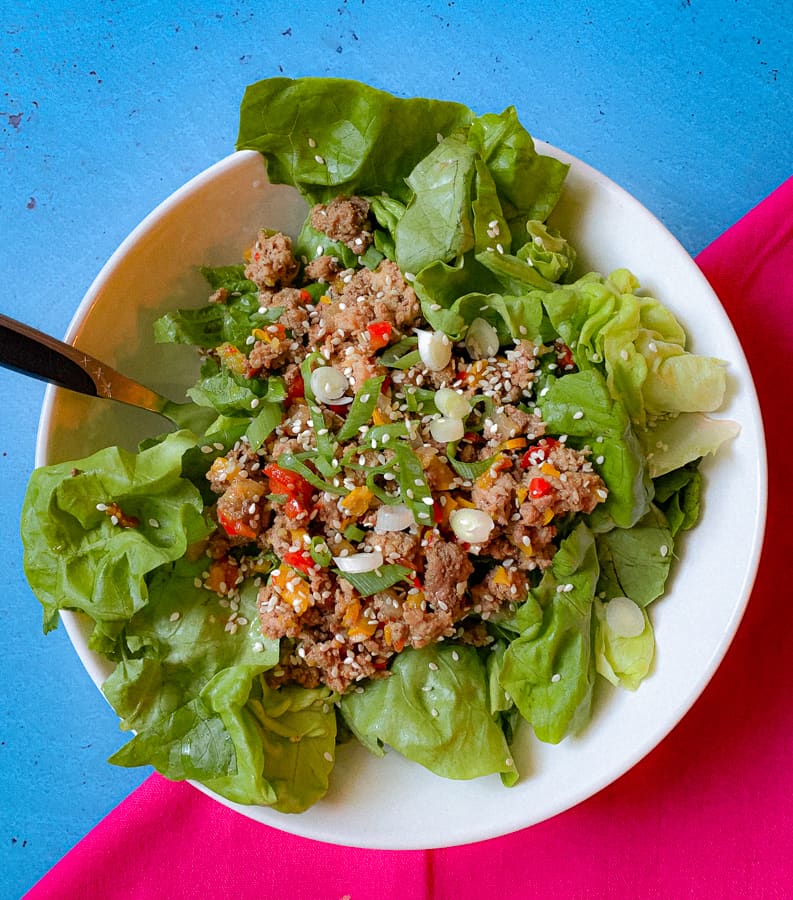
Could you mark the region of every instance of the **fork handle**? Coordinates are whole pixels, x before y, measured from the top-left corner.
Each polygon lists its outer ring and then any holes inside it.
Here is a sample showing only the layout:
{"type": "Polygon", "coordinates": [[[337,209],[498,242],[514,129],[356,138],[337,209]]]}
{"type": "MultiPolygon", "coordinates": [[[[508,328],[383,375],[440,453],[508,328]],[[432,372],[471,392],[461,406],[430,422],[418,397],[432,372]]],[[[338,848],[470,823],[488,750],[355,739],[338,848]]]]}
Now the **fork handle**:
{"type": "Polygon", "coordinates": [[[83,363],[89,358],[74,348],[24,324],[0,314],[0,364],[16,371],[68,389],[92,396],[99,396],[96,383],[83,363]]]}
{"type": "Polygon", "coordinates": [[[64,388],[91,396],[117,400],[135,406],[161,413],[168,403],[165,398],[75,347],[52,337],[4,315],[0,314],[0,365],[64,388]]]}

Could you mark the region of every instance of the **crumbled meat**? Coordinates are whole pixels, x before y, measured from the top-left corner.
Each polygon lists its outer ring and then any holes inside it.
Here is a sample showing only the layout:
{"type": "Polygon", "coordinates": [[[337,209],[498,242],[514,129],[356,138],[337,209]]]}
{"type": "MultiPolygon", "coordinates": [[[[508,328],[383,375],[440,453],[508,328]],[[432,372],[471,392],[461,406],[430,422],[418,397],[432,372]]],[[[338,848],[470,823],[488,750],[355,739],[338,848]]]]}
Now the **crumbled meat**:
{"type": "MultiPolygon", "coordinates": [[[[245,274],[258,284],[261,310],[281,310],[253,333],[244,351],[229,343],[216,357],[238,378],[282,378],[286,393],[282,420],[255,453],[244,438],[211,465],[206,476],[217,499],[218,530],[200,546],[209,561],[207,587],[230,599],[247,573],[259,576],[258,611],[263,636],[281,641],[281,662],[265,676],[270,684],[324,685],[341,693],[369,678],[387,677],[390,660],[405,648],[417,649],[448,638],[481,647],[493,642],[490,623],[523,602],[553,559],[558,543],[557,525],[577,513],[589,513],[607,496],[604,483],[590,461],[590,452],[546,436],[546,426],[534,410],[538,359],[556,350],[524,339],[486,359],[471,360],[458,342],[446,367],[432,371],[423,362],[404,369],[382,364],[386,348],[426,327],[416,293],[393,262],[385,258],[376,268],[346,269],[330,254],[318,255],[300,271],[289,237],[260,232],[245,274]],[[313,399],[300,367],[317,350],[321,361],[344,375],[361,408],[363,382],[381,375],[384,381],[365,422],[359,419],[351,437],[336,438],[354,408],[347,404],[324,404],[313,399]],[[450,387],[472,403],[462,440],[451,445],[433,439],[433,391],[450,387]],[[340,558],[380,551],[384,561],[373,577],[390,576],[381,589],[366,595],[338,568],[340,558]],[[455,532],[453,511],[469,507],[488,514],[493,526],[487,541],[469,545],[455,532]],[[412,514],[401,531],[378,531],[383,503],[412,504],[412,514]],[[258,559],[278,558],[277,567],[267,576],[248,559],[246,545],[254,546],[258,559]],[[264,470],[281,459],[287,479],[264,470]],[[296,462],[310,470],[309,480],[288,468],[296,462]],[[410,494],[415,490],[430,491],[426,506],[410,494]],[[342,502],[358,487],[360,504],[342,502]],[[320,459],[317,454],[330,441],[332,456],[320,459]],[[322,291],[306,290],[312,282],[323,282],[322,291]],[[327,552],[332,562],[317,562],[327,552]]],[[[359,252],[369,246],[372,229],[367,202],[355,197],[336,200],[312,210],[313,227],[359,252]]],[[[217,291],[214,303],[233,302],[217,291]]]]}
{"type": "Polygon", "coordinates": [[[281,233],[271,234],[262,229],[252,249],[250,261],[245,269],[245,277],[257,284],[260,288],[270,288],[290,285],[295,279],[299,270],[299,264],[293,255],[291,238],[281,233]]]}
{"type": "Polygon", "coordinates": [[[309,324],[309,308],[310,304],[306,301],[304,292],[294,287],[286,287],[273,294],[267,305],[284,309],[278,320],[291,332],[292,338],[301,338],[308,332],[309,324]]]}
{"type": "Polygon", "coordinates": [[[333,240],[343,243],[359,256],[366,252],[373,240],[373,236],[369,219],[369,202],[360,197],[355,196],[348,198],[337,198],[326,204],[319,204],[312,209],[310,216],[311,225],[315,230],[325,234],[333,240]]]}
{"type": "Polygon", "coordinates": [[[337,258],[324,254],[310,261],[305,268],[304,275],[309,280],[319,282],[331,282],[339,275],[342,270],[337,258]]]}
{"type": "Polygon", "coordinates": [[[404,280],[396,264],[385,258],[374,271],[364,267],[357,271],[344,286],[340,296],[324,306],[321,316],[312,326],[309,333],[310,343],[320,346],[326,338],[346,341],[351,339],[365,343],[368,337],[367,326],[374,322],[385,322],[393,327],[391,340],[395,341],[408,329],[414,326],[420,314],[420,306],[414,290],[404,280]]]}

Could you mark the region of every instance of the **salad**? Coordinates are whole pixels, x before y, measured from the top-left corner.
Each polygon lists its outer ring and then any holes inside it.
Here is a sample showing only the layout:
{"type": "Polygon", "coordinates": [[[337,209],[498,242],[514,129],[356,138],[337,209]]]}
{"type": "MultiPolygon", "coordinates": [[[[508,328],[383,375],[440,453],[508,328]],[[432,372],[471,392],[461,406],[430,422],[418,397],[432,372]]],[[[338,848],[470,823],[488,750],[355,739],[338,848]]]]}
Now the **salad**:
{"type": "Polygon", "coordinates": [[[193,779],[232,801],[300,813],[326,794],[340,745],[356,739],[376,755],[394,751],[444,777],[463,780],[496,773],[507,786],[520,779],[510,748],[518,730],[530,728],[539,740],[556,744],[588,722],[597,680],[634,691],[651,672],[655,647],[650,606],[661,598],[682,537],[698,520],[702,482],[698,463],[736,433],[736,424],[706,416],[722,405],[727,379],[722,361],[688,352],[682,325],[629,271],[578,272],[575,248],[547,222],[564,187],[567,165],[539,153],[513,110],[479,116],[461,104],[394,96],[350,80],[276,78],[251,85],[243,98],[237,147],[262,152],[271,181],[295,185],[311,208],[299,235],[261,229],[243,258],[204,271],[208,300],[202,307],[167,311],[154,326],[158,345],[189,344],[199,349],[200,373],[188,396],[214,418],[203,435],[184,430],[152,437],[134,453],[112,446],[81,460],[40,468],[31,475],[22,520],[26,575],[44,610],[45,632],[57,626],[60,609],[78,610],[92,621],[90,647],[116,664],[102,690],[133,737],[110,758],[121,766],[151,765],[170,779],[193,779]]]}

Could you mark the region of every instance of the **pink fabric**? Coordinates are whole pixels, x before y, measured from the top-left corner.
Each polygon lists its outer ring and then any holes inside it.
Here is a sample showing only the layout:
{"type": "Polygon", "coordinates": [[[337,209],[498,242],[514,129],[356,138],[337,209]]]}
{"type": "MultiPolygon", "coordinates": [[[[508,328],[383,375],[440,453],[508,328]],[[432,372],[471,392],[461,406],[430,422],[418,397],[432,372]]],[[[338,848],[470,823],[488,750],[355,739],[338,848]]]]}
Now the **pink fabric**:
{"type": "Polygon", "coordinates": [[[787,472],[793,332],[793,177],[703,252],[697,260],[723,302],[742,341],[757,383],[767,431],[770,503],[767,535],[759,574],[746,616],[722,666],[693,710],[656,750],[618,781],[578,807],[520,833],[471,846],[424,852],[363,851],[321,844],[275,831],[222,808],[189,786],[152,776],[62,859],[28,894],[30,900],[84,896],[105,898],[289,898],[293,900],[376,900],[479,897],[645,898],[688,897],[790,897],[793,893],[793,716],[791,665],[793,658],[793,606],[790,602],[793,492],[787,472]]]}

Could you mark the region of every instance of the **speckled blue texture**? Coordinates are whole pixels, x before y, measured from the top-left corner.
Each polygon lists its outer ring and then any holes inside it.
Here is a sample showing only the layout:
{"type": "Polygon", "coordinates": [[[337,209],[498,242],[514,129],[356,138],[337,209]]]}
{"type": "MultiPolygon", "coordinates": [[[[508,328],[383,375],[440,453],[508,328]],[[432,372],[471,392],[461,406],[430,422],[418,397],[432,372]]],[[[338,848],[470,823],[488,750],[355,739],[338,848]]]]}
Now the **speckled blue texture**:
{"type": "MultiPolygon", "coordinates": [[[[185,181],[234,148],[239,100],[247,83],[278,74],[353,77],[401,95],[431,96],[465,102],[481,113],[514,104],[529,131],[585,160],[624,186],[656,214],[694,255],[793,172],[793,68],[792,64],[793,6],[786,0],[696,0],[605,2],[402,2],[373,0],[303,3],[56,2],[35,4],[0,0],[0,268],[4,276],[0,310],[61,336],[85,290],[110,254],[147,212],[185,181]]],[[[0,611],[0,897],[17,897],[148,774],[109,767],[104,761],[122,742],[115,717],[84,673],[63,631],[41,636],[39,607],[23,581],[17,519],[31,463],[43,386],[0,369],[3,406],[0,457],[3,544],[7,554],[0,611]]]]}

